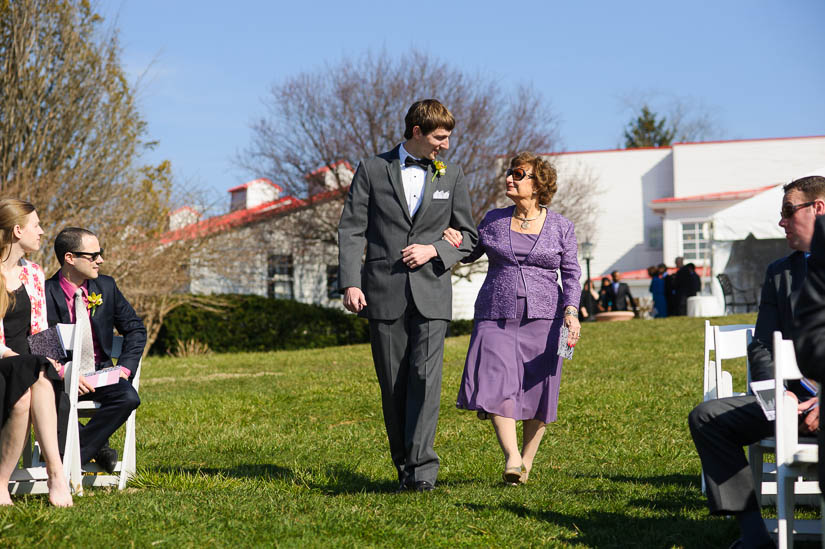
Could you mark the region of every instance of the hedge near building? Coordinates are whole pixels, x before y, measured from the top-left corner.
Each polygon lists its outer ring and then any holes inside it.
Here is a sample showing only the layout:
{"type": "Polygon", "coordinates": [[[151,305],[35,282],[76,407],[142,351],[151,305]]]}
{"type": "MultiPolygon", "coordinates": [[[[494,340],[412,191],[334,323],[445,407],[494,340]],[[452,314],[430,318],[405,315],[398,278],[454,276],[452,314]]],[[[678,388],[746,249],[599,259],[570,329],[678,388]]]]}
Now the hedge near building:
{"type": "Polygon", "coordinates": [[[227,305],[223,310],[216,312],[185,305],[174,310],[167,317],[151,350],[152,354],[164,354],[175,351],[180,342],[196,342],[206,345],[213,352],[268,351],[274,350],[312,348],[369,342],[368,324],[366,320],[336,309],[299,303],[295,301],[274,299],[251,295],[226,295],[221,297],[227,305]]]}

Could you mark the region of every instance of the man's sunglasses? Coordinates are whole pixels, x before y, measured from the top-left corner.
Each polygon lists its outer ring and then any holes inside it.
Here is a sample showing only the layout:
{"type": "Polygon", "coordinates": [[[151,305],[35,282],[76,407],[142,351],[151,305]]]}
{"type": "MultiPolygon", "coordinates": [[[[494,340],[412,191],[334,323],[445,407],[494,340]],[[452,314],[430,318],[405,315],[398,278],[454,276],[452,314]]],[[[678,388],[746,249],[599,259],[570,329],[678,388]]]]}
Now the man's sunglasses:
{"type": "Polygon", "coordinates": [[[75,251],[69,252],[76,256],[87,258],[91,261],[96,261],[99,257],[103,258],[104,251],[102,248],[98,251],[94,252],[85,252],[75,251]]]}
{"type": "Polygon", "coordinates": [[[794,205],[790,203],[784,203],[781,209],[780,214],[783,219],[788,219],[794,216],[797,211],[803,208],[814,205],[817,201],[812,201],[794,205]]]}
{"type": "Polygon", "coordinates": [[[531,178],[536,177],[532,174],[527,174],[524,169],[520,168],[511,168],[506,170],[505,175],[507,177],[512,176],[514,181],[520,181],[526,177],[531,178]]]}

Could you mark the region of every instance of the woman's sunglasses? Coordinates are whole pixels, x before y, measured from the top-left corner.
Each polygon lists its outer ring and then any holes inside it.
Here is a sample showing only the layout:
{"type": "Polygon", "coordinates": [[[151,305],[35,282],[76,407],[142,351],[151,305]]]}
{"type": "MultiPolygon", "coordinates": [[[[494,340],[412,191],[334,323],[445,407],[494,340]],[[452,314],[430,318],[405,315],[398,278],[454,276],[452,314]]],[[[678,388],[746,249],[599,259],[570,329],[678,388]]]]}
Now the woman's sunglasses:
{"type": "Polygon", "coordinates": [[[527,174],[524,169],[520,168],[511,168],[506,170],[505,175],[507,177],[512,176],[514,181],[520,181],[526,177],[531,178],[536,177],[532,174],[527,174]]]}

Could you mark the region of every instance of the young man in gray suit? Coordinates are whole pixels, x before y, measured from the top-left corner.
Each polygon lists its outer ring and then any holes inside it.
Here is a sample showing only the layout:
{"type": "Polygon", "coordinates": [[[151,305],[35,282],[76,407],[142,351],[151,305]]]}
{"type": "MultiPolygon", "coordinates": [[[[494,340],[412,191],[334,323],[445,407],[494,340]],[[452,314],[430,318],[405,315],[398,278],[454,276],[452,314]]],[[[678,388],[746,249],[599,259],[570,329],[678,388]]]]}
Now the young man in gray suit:
{"type": "Polygon", "coordinates": [[[477,241],[477,234],[471,213],[469,195],[460,166],[436,159],[440,152],[449,148],[449,139],[455,122],[451,113],[438,101],[431,99],[413,103],[405,118],[405,141],[390,151],[362,161],[353,178],[339,225],[339,286],[344,294],[343,303],[347,309],[369,319],[372,354],[381,391],[384,419],[392,458],[398,474],[399,490],[430,491],[435,485],[439,464],[433,445],[439,410],[444,339],[452,311],[451,267],[471,252],[477,241]],[[463,240],[456,248],[441,237],[448,226],[461,231],[463,240]]]}
{"type": "MultiPolygon", "coordinates": [[[[694,408],[689,417],[689,427],[704,470],[709,506],[711,514],[733,515],[737,518],[742,536],[730,547],[774,547],[766,530],[754,489],[753,477],[742,447],[773,435],[774,423],[769,421],[753,395],[706,401],[694,408]]],[[[752,381],[773,379],[773,358],[772,339],[774,331],[780,331],[787,340],[793,335],[796,305],[807,271],[806,256],[810,250],[816,217],[825,214],[825,178],[817,176],[800,178],[785,186],[780,222],[793,253],[772,263],[767,270],[753,340],[747,351],[752,381]]],[[[819,428],[819,407],[815,405],[817,398],[800,383],[789,384],[788,389],[799,399],[799,412],[804,418],[800,424],[800,432],[808,435],[819,428]]]]}

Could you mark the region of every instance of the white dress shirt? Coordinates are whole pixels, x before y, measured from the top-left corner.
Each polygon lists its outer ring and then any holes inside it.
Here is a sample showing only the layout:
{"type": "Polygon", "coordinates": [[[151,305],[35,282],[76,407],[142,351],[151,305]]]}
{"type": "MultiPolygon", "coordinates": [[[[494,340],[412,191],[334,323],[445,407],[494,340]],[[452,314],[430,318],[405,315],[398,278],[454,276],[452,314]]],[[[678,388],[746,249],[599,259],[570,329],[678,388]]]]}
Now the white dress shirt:
{"type": "Polygon", "coordinates": [[[422,201],[426,175],[426,170],[420,166],[405,166],[406,157],[409,156],[416,158],[406,151],[402,143],[399,148],[399,153],[402,181],[406,200],[409,208],[410,216],[414,216],[422,201]]]}

